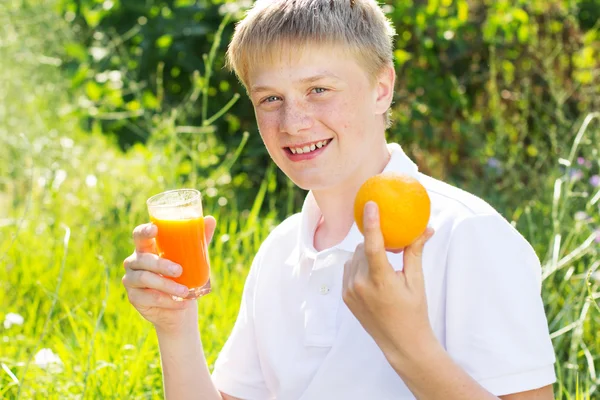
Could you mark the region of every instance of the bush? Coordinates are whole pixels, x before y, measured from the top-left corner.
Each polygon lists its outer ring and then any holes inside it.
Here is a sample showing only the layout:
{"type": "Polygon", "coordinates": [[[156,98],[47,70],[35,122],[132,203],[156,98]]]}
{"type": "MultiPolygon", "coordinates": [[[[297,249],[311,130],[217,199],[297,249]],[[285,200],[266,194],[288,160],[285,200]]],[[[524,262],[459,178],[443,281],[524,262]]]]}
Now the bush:
{"type": "Polygon", "coordinates": [[[587,22],[590,12],[600,13],[600,2],[593,9],[587,1],[586,12],[579,12],[578,3],[557,0],[477,2],[459,0],[455,1],[409,2],[398,2],[390,11],[398,31],[396,56],[399,80],[398,97],[394,108],[396,123],[389,135],[409,147],[421,166],[435,176],[457,182],[490,200],[509,217],[522,199],[539,197],[538,185],[530,180],[535,176],[546,176],[554,165],[554,157],[567,151],[573,139],[574,125],[590,112],[600,108],[598,72],[600,44],[597,27],[585,31],[577,17],[587,22]]]}
{"type": "MultiPolygon", "coordinates": [[[[552,164],[543,155],[557,154],[572,141],[573,122],[599,106],[598,57],[598,27],[592,24],[600,12],[600,3],[596,0],[473,1],[463,0],[387,2],[384,7],[398,31],[395,54],[399,79],[393,112],[395,123],[389,131],[389,138],[400,142],[426,172],[448,181],[467,183],[467,188],[490,199],[501,211],[510,213],[524,194],[531,196],[529,181],[531,171],[545,175],[552,164]],[[519,194],[509,196],[500,190],[519,181],[519,194]],[[483,179],[497,185],[485,187],[475,184],[483,179]]],[[[64,16],[72,22],[81,42],[68,46],[73,86],[86,88],[87,98],[84,104],[91,124],[101,121],[102,131],[117,136],[123,149],[138,141],[146,141],[167,119],[171,125],[205,127],[208,116],[216,113],[239,94],[237,102],[219,121],[210,121],[214,134],[203,141],[217,147],[219,155],[240,145],[243,131],[250,133],[243,158],[232,167],[233,176],[250,192],[263,178],[269,161],[256,130],[252,108],[236,78],[223,69],[223,56],[235,22],[251,2],[209,1],[91,1],[75,2],[64,0],[64,16]],[[224,15],[231,15],[231,23],[223,22],[224,15]],[[196,103],[200,95],[204,101],[202,107],[196,103]]],[[[198,176],[205,176],[207,170],[195,164],[198,176]]],[[[281,193],[285,196],[288,190],[280,178],[281,193]]],[[[295,203],[301,202],[301,193],[296,192],[295,203]]]]}

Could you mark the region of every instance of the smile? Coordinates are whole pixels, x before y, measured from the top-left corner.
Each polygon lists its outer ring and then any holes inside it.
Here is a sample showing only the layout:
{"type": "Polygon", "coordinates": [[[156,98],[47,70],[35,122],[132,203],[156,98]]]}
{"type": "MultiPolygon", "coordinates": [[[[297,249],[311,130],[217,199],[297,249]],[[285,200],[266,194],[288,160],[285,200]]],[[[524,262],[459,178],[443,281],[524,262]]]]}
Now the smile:
{"type": "Polygon", "coordinates": [[[286,148],[293,154],[304,154],[312,152],[322,148],[328,145],[331,140],[332,139],[327,139],[322,141],[314,142],[309,144],[305,144],[300,146],[292,146],[286,148]]]}

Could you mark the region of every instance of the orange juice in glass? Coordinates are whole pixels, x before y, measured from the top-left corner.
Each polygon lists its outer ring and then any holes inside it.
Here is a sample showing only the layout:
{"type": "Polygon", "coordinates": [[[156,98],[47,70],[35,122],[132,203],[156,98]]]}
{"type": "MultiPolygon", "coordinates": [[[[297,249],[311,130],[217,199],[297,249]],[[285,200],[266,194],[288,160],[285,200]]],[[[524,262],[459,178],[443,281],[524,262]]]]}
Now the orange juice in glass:
{"type": "MultiPolygon", "coordinates": [[[[196,299],[210,292],[210,267],[207,246],[204,229],[204,221],[200,191],[192,189],[178,189],[164,192],[151,197],[147,201],[147,205],[150,219],[158,228],[156,243],[159,256],[181,265],[183,273],[177,278],[170,277],[168,278],[188,287],[189,291],[188,295],[185,299],[196,299]]],[[[184,299],[174,296],[177,301],[184,299]]]]}

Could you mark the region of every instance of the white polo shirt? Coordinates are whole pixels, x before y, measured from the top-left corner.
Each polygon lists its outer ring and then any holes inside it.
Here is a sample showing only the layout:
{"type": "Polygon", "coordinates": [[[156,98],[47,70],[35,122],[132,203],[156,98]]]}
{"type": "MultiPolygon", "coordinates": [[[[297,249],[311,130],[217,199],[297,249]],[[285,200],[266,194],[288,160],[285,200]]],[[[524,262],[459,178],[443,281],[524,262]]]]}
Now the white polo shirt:
{"type": "MultiPolygon", "coordinates": [[[[387,361],[382,352],[346,306],[342,298],[342,280],[344,264],[364,237],[354,224],[344,240],[336,246],[319,252],[313,246],[314,233],[321,214],[313,196],[309,193],[300,214],[293,215],[278,226],[263,243],[253,262],[245,284],[239,315],[232,332],[216,362],[213,379],[218,389],[229,395],[248,400],[326,400],[415,399],[412,394],[387,361]]],[[[391,159],[385,169],[415,176],[424,185],[431,199],[430,225],[436,232],[424,247],[423,262],[429,317],[436,336],[452,358],[480,384],[496,396],[538,388],[555,382],[554,363],[555,359],[541,297],[541,269],[539,261],[531,246],[512,226],[487,203],[473,195],[422,174],[397,144],[390,144],[391,159]]],[[[388,253],[389,261],[397,271],[403,268],[402,254],[388,253]]]]}

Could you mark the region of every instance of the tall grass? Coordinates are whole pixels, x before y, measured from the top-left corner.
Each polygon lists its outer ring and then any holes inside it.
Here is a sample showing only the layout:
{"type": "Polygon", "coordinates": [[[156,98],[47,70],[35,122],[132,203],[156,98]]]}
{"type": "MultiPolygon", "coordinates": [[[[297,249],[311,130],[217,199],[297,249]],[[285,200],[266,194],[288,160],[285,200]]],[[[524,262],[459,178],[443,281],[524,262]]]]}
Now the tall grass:
{"type": "MultiPolygon", "coordinates": [[[[4,61],[0,78],[0,170],[0,193],[0,321],[12,313],[22,315],[24,323],[0,327],[0,398],[160,398],[162,394],[157,343],[151,325],[141,318],[129,304],[120,281],[123,274],[122,261],[131,251],[131,229],[146,220],[145,198],[161,189],[180,184],[172,164],[188,157],[185,141],[174,130],[163,129],[147,147],[137,145],[125,155],[107,138],[96,132],[81,132],[80,115],[68,96],[69,85],[60,72],[60,38],[71,35],[52,10],[16,8],[1,11],[0,59],[4,61]],[[41,356],[47,348],[58,357],[45,363],[41,356]],[[179,158],[168,158],[170,148],[179,158]]],[[[219,223],[211,249],[213,293],[201,300],[199,326],[210,363],[214,361],[235,319],[247,268],[261,242],[275,223],[271,216],[258,213],[265,198],[263,190],[253,204],[227,203],[218,198],[207,198],[206,212],[215,215],[219,223]]],[[[220,174],[227,173],[226,168],[241,152],[241,146],[214,169],[220,174]]]]}
{"type": "MultiPolygon", "coordinates": [[[[151,136],[146,146],[137,145],[124,154],[95,128],[85,133],[81,127],[82,115],[61,72],[61,46],[72,34],[50,6],[30,8],[17,1],[0,5],[0,183],[0,321],[9,321],[9,312],[21,315],[25,322],[0,326],[0,398],[15,399],[46,398],[160,398],[162,394],[158,348],[152,328],[129,304],[119,278],[123,275],[122,261],[131,251],[131,229],[147,219],[144,201],[149,195],[183,183],[177,164],[203,162],[192,149],[199,148],[195,128],[178,126],[172,110],[165,110],[165,119],[145,122],[151,136]],[[58,357],[42,362],[43,349],[48,349],[58,357]]],[[[598,397],[599,317],[599,249],[598,240],[600,188],[590,179],[600,171],[598,113],[590,113],[583,121],[574,121],[572,146],[567,154],[547,155],[555,163],[554,174],[531,180],[543,190],[543,198],[523,200],[523,205],[512,214],[513,223],[530,240],[543,262],[543,295],[556,354],[559,381],[555,387],[557,399],[589,399],[598,397]]],[[[274,167],[269,168],[252,204],[221,195],[208,181],[222,180],[237,157],[243,156],[243,143],[227,156],[217,155],[207,146],[201,156],[216,156],[211,176],[186,175],[188,184],[215,192],[207,198],[206,212],[215,215],[219,223],[211,249],[213,293],[199,301],[200,329],[209,364],[213,363],[233,325],[245,276],[257,248],[276,222],[277,208],[285,207],[283,214],[294,212],[291,195],[285,204],[274,204],[269,197],[276,184],[274,167]]],[[[207,101],[201,86],[186,101],[207,101]]],[[[205,114],[206,125],[199,128],[209,141],[211,117],[205,114]]]]}

